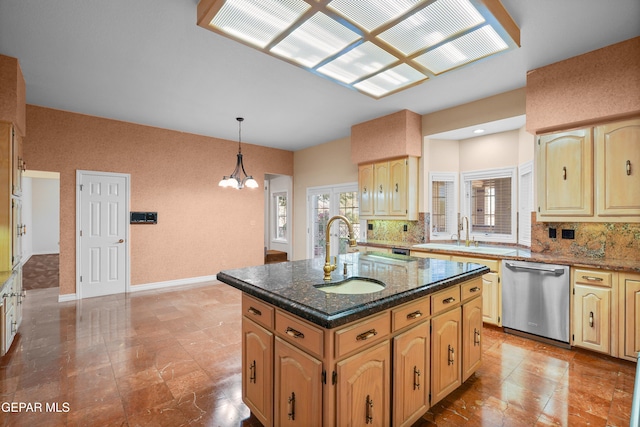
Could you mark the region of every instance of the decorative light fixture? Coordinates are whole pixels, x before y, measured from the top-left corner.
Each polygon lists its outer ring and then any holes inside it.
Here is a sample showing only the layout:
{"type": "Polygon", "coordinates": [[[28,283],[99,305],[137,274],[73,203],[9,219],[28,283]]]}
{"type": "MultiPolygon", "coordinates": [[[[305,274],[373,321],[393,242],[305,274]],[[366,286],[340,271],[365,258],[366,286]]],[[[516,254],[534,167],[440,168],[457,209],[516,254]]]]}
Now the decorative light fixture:
{"type": "Polygon", "coordinates": [[[241,152],[241,124],[244,119],[245,118],[239,117],[235,119],[238,121],[239,134],[238,141],[238,147],[237,162],[234,170],[230,176],[224,176],[218,185],[222,187],[228,187],[237,189],[241,189],[245,187],[252,188],[258,188],[258,183],[252,176],[248,176],[244,168],[243,161],[243,156],[241,152]],[[240,171],[244,174],[244,178],[241,178],[240,171]]]}
{"type": "Polygon", "coordinates": [[[498,53],[520,47],[520,31],[499,0],[370,0],[366,1],[336,0],[200,0],[198,4],[198,25],[286,61],[339,84],[358,91],[377,99],[416,85],[436,76],[498,53]]]}

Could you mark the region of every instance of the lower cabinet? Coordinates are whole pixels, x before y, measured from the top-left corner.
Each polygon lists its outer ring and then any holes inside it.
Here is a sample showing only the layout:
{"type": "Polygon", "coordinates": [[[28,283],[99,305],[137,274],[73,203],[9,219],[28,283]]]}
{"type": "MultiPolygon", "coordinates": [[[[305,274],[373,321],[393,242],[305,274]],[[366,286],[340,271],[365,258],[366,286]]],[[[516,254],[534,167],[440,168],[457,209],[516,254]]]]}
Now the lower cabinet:
{"type": "Polygon", "coordinates": [[[318,427],[322,426],[322,362],[287,343],[278,337],[275,338],[275,393],[276,402],[274,418],[276,426],[293,426],[318,427]]]}
{"type": "Polygon", "coordinates": [[[410,426],[424,414],[429,407],[430,371],[430,322],[427,321],[404,332],[394,338],[393,358],[394,364],[393,395],[393,426],[410,426]]]}
{"type": "Polygon", "coordinates": [[[640,275],[621,275],[621,282],[624,286],[624,297],[625,301],[624,310],[624,332],[623,336],[624,346],[624,356],[631,360],[636,360],[640,351],[640,275]]]}
{"type": "Polygon", "coordinates": [[[373,348],[337,363],[337,370],[336,409],[338,426],[357,426],[361,425],[388,426],[390,421],[390,378],[391,368],[390,345],[388,340],[373,348]]]}
{"type": "Polygon", "coordinates": [[[481,340],[483,323],[483,299],[479,297],[463,304],[462,310],[463,349],[462,378],[462,382],[466,381],[480,366],[482,359],[482,344],[481,340]]]}
{"type": "Polygon", "coordinates": [[[431,405],[435,404],[461,385],[462,384],[460,355],[461,345],[461,334],[462,328],[460,307],[432,318],[432,331],[431,335],[432,353],[431,376],[431,405]]]}
{"type": "Polygon", "coordinates": [[[262,423],[264,427],[273,426],[273,334],[247,318],[242,319],[242,331],[243,367],[242,380],[243,400],[257,419],[262,423]]]}

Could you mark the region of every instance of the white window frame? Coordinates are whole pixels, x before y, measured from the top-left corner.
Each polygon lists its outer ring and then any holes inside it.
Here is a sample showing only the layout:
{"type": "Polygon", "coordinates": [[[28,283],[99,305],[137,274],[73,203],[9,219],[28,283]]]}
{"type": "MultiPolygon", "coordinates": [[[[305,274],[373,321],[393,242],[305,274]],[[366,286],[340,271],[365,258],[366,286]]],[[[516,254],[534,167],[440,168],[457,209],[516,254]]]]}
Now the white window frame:
{"type": "Polygon", "coordinates": [[[519,216],[518,225],[518,229],[522,231],[523,226],[528,227],[529,231],[524,237],[521,231],[518,232],[518,243],[527,246],[531,247],[531,212],[535,209],[534,205],[535,171],[534,173],[533,161],[528,161],[528,162],[521,164],[518,169],[518,210],[519,216]],[[528,200],[523,200],[526,194],[522,189],[523,181],[522,177],[530,173],[531,174],[530,185],[528,189],[528,200]]]}
{"type": "MultiPolygon", "coordinates": [[[[476,171],[462,172],[461,177],[460,197],[461,217],[467,216],[471,220],[470,203],[470,181],[477,180],[483,180],[499,178],[511,178],[511,234],[496,234],[472,232],[469,233],[469,239],[475,238],[476,241],[495,243],[517,243],[517,213],[518,209],[517,188],[517,167],[508,167],[506,168],[500,168],[476,171]]],[[[466,230],[461,230],[461,235],[465,236],[466,230]]]]}
{"type": "Polygon", "coordinates": [[[455,223],[455,230],[448,230],[443,233],[433,233],[433,227],[429,226],[429,236],[430,240],[451,240],[453,234],[458,234],[457,228],[457,214],[459,211],[458,201],[459,197],[458,172],[429,172],[428,177],[428,201],[429,211],[433,222],[433,217],[433,181],[453,182],[454,190],[454,196],[452,201],[453,205],[453,210],[456,216],[455,223]]]}
{"type": "Polygon", "coordinates": [[[272,219],[271,223],[272,231],[271,237],[272,236],[271,242],[275,243],[286,244],[289,242],[290,226],[287,226],[284,238],[278,238],[278,207],[277,200],[279,196],[284,196],[287,202],[286,214],[287,220],[287,225],[289,225],[291,217],[290,212],[290,203],[288,191],[284,191],[276,191],[271,194],[272,200],[272,219]]]}

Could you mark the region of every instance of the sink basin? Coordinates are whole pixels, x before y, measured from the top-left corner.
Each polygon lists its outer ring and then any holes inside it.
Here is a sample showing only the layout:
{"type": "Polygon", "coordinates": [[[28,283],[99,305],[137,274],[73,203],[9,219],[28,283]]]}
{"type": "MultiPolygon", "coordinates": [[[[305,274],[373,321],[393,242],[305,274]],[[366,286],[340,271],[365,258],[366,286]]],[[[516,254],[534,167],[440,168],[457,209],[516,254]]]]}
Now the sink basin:
{"type": "Polygon", "coordinates": [[[320,285],[316,285],[316,288],[326,293],[347,294],[364,294],[378,292],[384,289],[385,287],[384,283],[372,279],[360,278],[353,278],[334,284],[320,285]]]}
{"type": "Polygon", "coordinates": [[[439,250],[449,250],[476,253],[500,255],[504,255],[513,253],[517,250],[513,248],[509,248],[486,246],[478,246],[480,247],[471,246],[467,247],[463,245],[458,246],[454,244],[434,243],[426,243],[424,244],[419,244],[412,246],[415,248],[421,248],[439,250]]]}

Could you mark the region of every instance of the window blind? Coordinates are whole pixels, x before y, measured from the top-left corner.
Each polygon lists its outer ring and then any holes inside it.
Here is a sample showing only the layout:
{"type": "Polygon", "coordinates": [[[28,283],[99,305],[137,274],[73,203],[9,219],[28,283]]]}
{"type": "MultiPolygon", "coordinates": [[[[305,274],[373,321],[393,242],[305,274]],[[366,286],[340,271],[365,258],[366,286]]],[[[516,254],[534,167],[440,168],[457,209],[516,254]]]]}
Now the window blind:
{"type": "Polygon", "coordinates": [[[512,234],[512,229],[511,216],[512,212],[511,199],[512,194],[511,187],[511,177],[504,178],[475,179],[470,182],[471,231],[474,232],[488,234],[512,234]]]}

